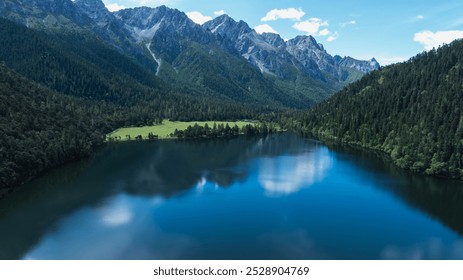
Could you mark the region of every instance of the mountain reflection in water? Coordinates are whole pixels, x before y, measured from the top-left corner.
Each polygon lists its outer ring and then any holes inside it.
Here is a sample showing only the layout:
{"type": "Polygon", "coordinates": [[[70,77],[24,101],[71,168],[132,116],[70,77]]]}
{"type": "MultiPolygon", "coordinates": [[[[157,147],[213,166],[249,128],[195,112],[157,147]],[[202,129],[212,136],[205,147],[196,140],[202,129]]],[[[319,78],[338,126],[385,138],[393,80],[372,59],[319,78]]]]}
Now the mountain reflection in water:
{"type": "Polygon", "coordinates": [[[291,134],[279,134],[263,138],[240,138],[200,141],[168,141],[119,143],[107,145],[90,160],[65,167],[29,184],[0,202],[0,258],[7,259],[463,259],[463,183],[425,177],[400,170],[373,153],[339,146],[329,146],[291,134]]]}

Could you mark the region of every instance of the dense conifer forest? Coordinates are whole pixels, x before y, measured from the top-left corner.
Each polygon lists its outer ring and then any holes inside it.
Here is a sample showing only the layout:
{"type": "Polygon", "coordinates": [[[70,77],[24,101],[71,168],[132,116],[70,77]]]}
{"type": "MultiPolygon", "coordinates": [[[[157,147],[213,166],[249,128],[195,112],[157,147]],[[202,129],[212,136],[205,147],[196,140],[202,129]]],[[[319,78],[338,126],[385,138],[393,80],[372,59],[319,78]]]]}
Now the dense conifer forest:
{"type": "Polygon", "coordinates": [[[1,187],[0,192],[7,187],[26,181],[51,168],[87,155],[92,152],[94,147],[101,144],[103,140],[103,132],[109,130],[111,126],[101,112],[106,107],[97,105],[71,97],[58,94],[25,79],[1,65],[0,72],[0,182],[1,187]]]}
{"type": "MultiPolygon", "coordinates": [[[[37,83],[29,80],[9,69],[4,65],[0,65],[0,159],[0,194],[10,187],[26,181],[52,168],[77,159],[88,156],[97,146],[103,144],[106,134],[117,128],[124,126],[152,124],[168,116],[173,120],[207,120],[211,118],[218,120],[224,120],[237,119],[249,117],[258,118],[257,112],[241,110],[234,104],[221,104],[210,102],[184,99],[160,100],[158,105],[153,101],[145,103],[141,102],[131,106],[123,106],[109,102],[84,99],[59,93],[37,83]]],[[[175,136],[181,138],[192,138],[210,136],[215,133],[213,128],[199,131],[193,127],[175,136]]],[[[217,136],[231,136],[235,130],[231,128],[221,127],[216,131],[217,136]]],[[[254,128],[242,130],[253,134],[254,128]]]]}
{"type": "Polygon", "coordinates": [[[403,168],[432,175],[463,179],[463,41],[460,40],[429,52],[422,53],[404,63],[389,66],[369,74],[359,81],[346,88],[332,98],[306,113],[295,127],[302,131],[312,134],[323,139],[329,139],[362,146],[382,151],[389,155],[396,164],[403,168]]]}
{"type": "MultiPolygon", "coordinates": [[[[305,111],[293,111],[271,102],[267,104],[240,103],[230,99],[194,92],[190,94],[164,82],[155,75],[155,69],[149,70],[138,61],[123,55],[89,34],[50,34],[29,29],[0,18],[0,34],[3,46],[0,50],[0,174],[0,191],[27,181],[52,168],[89,155],[95,147],[102,144],[107,133],[119,127],[150,125],[164,119],[184,121],[252,119],[278,123],[284,127],[319,137],[379,150],[389,155],[398,166],[418,172],[452,178],[463,178],[463,73],[463,41],[458,41],[438,49],[420,54],[404,63],[389,66],[373,72],[343,90],[327,101],[305,111]]],[[[184,131],[177,131],[176,138],[220,137],[241,134],[256,134],[274,130],[267,127],[247,127],[242,132],[233,127],[212,128],[192,127],[184,131]]],[[[225,86],[220,81],[217,87],[225,86]]]]}
{"type": "Polygon", "coordinates": [[[257,119],[270,112],[282,110],[274,107],[240,104],[228,99],[194,94],[190,95],[172,87],[156,77],[154,71],[148,70],[137,61],[123,55],[90,34],[72,33],[57,35],[32,30],[0,18],[0,34],[2,45],[0,49],[0,148],[0,191],[27,181],[52,168],[88,155],[93,151],[94,147],[103,143],[105,134],[119,127],[149,125],[163,119],[183,121],[257,119]]]}
{"type": "Polygon", "coordinates": [[[240,129],[237,125],[231,126],[227,123],[228,124],[218,124],[218,126],[215,122],[211,128],[207,123],[203,127],[197,124],[188,126],[186,130],[178,130],[176,129],[172,136],[182,139],[201,138],[216,138],[229,137],[243,135],[249,136],[262,135],[266,135],[278,132],[278,130],[274,124],[270,124],[262,123],[253,125],[249,124],[245,125],[240,129]]]}

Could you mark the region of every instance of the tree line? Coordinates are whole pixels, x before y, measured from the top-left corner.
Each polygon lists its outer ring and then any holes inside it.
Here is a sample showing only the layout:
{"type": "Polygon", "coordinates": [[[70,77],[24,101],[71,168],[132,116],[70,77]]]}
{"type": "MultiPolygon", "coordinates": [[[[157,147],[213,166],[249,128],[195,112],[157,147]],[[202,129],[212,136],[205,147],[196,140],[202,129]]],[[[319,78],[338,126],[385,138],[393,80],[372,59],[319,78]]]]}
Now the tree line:
{"type": "Polygon", "coordinates": [[[259,135],[265,135],[274,133],[278,131],[278,130],[274,124],[259,123],[254,125],[248,124],[244,125],[241,129],[236,123],[233,127],[230,127],[228,123],[224,124],[222,123],[216,124],[215,122],[211,128],[207,123],[203,126],[196,124],[192,126],[190,125],[184,130],[180,130],[176,129],[170,136],[175,137],[182,139],[191,138],[213,138],[228,137],[242,135],[250,136],[259,135]]]}
{"type": "Polygon", "coordinates": [[[460,40],[437,49],[422,53],[406,62],[389,66],[369,74],[359,81],[349,86],[330,99],[304,114],[300,114],[291,121],[287,118],[287,125],[299,131],[312,134],[323,139],[329,139],[362,146],[382,151],[389,155],[396,164],[403,168],[432,175],[463,179],[463,41],[460,40]]]}
{"type": "Polygon", "coordinates": [[[0,52],[0,195],[6,189],[27,181],[55,167],[87,156],[99,145],[103,143],[105,135],[119,127],[151,125],[158,120],[165,119],[176,121],[192,121],[258,119],[270,112],[275,111],[273,107],[239,104],[225,98],[217,99],[210,96],[192,95],[166,84],[151,71],[140,65],[134,60],[121,54],[90,35],[74,34],[50,34],[29,29],[0,18],[0,36],[2,42],[0,52]]]}
{"type": "Polygon", "coordinates": [[[105,132],[113,128],[110,121],[111,115],[106,115],[100,112],[108,112],[104,105],[98,105],[72,97],[59,94],[23,78],[8,69],[4,65],[0,65],[0,182],[0,196],[7,188],[26,181],[37,176],[50,169],[60,165],[89,155],[95,147],[102,144],[105,132]]]}

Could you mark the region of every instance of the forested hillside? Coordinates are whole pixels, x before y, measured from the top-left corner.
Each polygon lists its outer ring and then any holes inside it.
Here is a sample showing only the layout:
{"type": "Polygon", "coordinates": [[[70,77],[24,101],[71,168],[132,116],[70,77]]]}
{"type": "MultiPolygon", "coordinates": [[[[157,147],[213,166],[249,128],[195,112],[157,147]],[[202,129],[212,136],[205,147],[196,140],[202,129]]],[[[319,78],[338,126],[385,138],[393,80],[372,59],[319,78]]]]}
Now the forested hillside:
{"type": "Polygon", "coordinates": [[[234,104],[219,104],[178,98],[174,95],[171,100],[163,101],[158,104],[147,102],[141,102],[131,106],[123,106],[108,102],[83,99],[58,93],[29,80],[10,70],[4,65],[0,63],[0,196],[10,187],[26,181],[52,168],[89,155],[95,147],[103,143],[105,134],[119,127],[128,125],[151,124],[169,114],[173,120],[190,120],[207,119],[214,116],[217,120],[222,119],[248,117],[256,117],[252,110],[240,109],[234,104]]]}
{"type": "Polygon", "coordinates": [[[307,113],[302,119],[299,129],[312,133],[321,138],[341,141],[379,150],[387,153],[398,166],[415,171],[433,175],[463,179],[463,41],[460,40],[432,51],[418,55],[407,62],[390,66],[373,72],[307,113]]]}
{"type": "MultiPolygon", "coordinates": [[[[273,73],[257,67],[264,60],[248,60],[236,50],[233,42],[194,23],[183,12],[163,6],[157,9],[137,9],[150,13],[152,22],[141,30],[127,23],[145,22],[146,16],[137,12],[126,22],[109,12],[101,1],[35,0],[1,2],[0,21],[0,99],[0,128],[1,134],[0,157],[0,190],[26,181],[51,168],[87,155],[104,140],[104,135],[119,127],[151,125],[164,119],[183,121],[227,121],[248,119],[276,120],[281,113],[294,109],[305,109],[329,97],[343,84],[351,81],[348,77],[324,74],[318,70],[315,55],[301,56],[296,62],[284,48],[276,52],[266,52],[276,48],[247,26],[246,32],[256,37],[252,44],[265,46],[256,58],[267,60],[271,64],[276,53],[283,53],[289,61],[276,65],[273,73]],[[304,61],[311,69],[305,69],[299,60],[304,61]],[[178,52],[172,52],[172,46],[179,46],[178,52]],[[274,75],[278,72],[287,73],[283,76],[274,75]],[[312,72],[321,74],[313,76],[312,72]]],[[[313,45],[305,53],[316,51],[331,61],[331,57],[312,37],[313,45]]],[[[341,72],[354,79],[363,74],[351,68],[341,72]]]]}
{"type": "Polygon", "coordinates": [[[158,118],[181,119],[196,119],[214,117],[219,119],[248,117],[264,107],[258,108],[250,106],[234,104],[231,100],[212,98],[208,96],[192,96],[176,90],[156,77],[154,73],[113,49],[90,35],[85,36],[81,34],[53,35],[29,29],[6,20],[0,19],[0,36],[2,40],[2,46],[0,50],[0,62],[4,62],[7,66],[25,77],[61,93],[78,97],[88,100],[98,100],[124,107],[134,108],[128,114],[135,113],[130,119],[138,119],[134,124],[146,123],[150,119],[158,118]]]}
{"type": "Polygon", "coordinates": [[[26,181],[51,168],[87,155],[92,151],[93,147],[102,143],[106,133],[123,126],[151,125],[158,120],[164,119],[190,121],[213,120],[255,119],[260,114],[274,110],[272,107],[238,104],[230,100],[213,98],[209,96],[191,96],[176,90],[156,77],[154,73],[139,65],[136,61],[124,56],[92,36],[79,34],[55,35],[29,29],[0,18],[0,36],[2,44],[0,48],[0,61],[1,65],[0,78],[0,159],[0,190],[26,181]]]}
{"type": "Polygon", "coordinates": [[[0,64],[0,187],[0,195],[8,187],[25,181],[51,168],[82,157],[88,155],[94,147],[102,143],[104,139],[104,132],[110,130],[111,125],[104,117],[105,106],[98,104],[94,104],[71,97],[58,94],[25,79],[0,64]]]}

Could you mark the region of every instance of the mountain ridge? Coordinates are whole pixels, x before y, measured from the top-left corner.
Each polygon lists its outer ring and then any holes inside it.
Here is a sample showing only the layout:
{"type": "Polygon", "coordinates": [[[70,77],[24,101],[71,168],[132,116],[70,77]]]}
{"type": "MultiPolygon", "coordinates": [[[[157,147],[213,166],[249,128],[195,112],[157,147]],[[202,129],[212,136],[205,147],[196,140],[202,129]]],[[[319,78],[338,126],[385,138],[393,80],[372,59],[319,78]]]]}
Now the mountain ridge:
{"type": "Polygon", "coordinates": [[[154,8],[142,7],[126,9],[115,12],[109,12],[101,0],[39,0],[6,0],[0,11],[0,16],[17,22],[30,28],[41,30],[57,35],[78,34],[96,36],[123,54],[130,57],[164,81],[185,94],[212,96],[219,98],[225,96],[233,100],[252,100],[263,105],[267,102],[276,106],[303,108],[313,105],[330,96],[346,84],[356,79],[370,70],[367,63],[356,67],[357,60],[345,65],[335,64],[333,59],[313,38],[303,37],[315,41],[312,45],[303,46],[309,54],[304,56],[298,51],[301,46],[288,48],[287,44],[279,35],[257,34],[245,21],[236,21],[227,15],[220,16],[201,26],[195,23],[183,12],[163,6],[154,8]],[[210,62],[220,65],[221,70],[214,73],[217,77],[216,81],[241,80],[246,84],[230,83],[229,93],[221,92],[225,87],[220,88],[208,81],[211,74],[204,63],[185,63],[189,53],[192,57],[203,51],[202,57],[215,56],[210,62]],[[259,86],[250,86],[246,80],[239,77],[239,73],[230,67],[245,69],[249,75],[255,78],[252,83],[259,86]],[[260,75],[243,64],[253,65],[260,75]],[[224,21],[221,26],[212,26],[213,22],[224,21]],[[250,98],[241,99],[237,96],[249,96],[250,98]]]}
{"type": "Polygon", "coordinates": [[[355,69],[365,73],[379,69],[380,64],[367,64],[366,61],[354,60],[349,64],[345,63],[344,65],[337,63],[333,57],[327,53],[322,44],[318,43],[313,36],[300,35],[285,42],[278,34],[270,33],[259,34],[246,23],[243,21],[236,21],[226,14],[224,14],[203,24],[203,27],[215,34],[219,34],[228,38],[235,43],[235,47],[238,52],[251,63],[256,66],[263,72],[267,72],[285,78],[284,74],[277,69],[289,65],[296,67],[299,70],[314,77],[322,79],[325,78],[323,72],[327,73],[342,81],[344,67],[355,69]],[[268,54],[273,52],[273,56],[268,54]]]}

